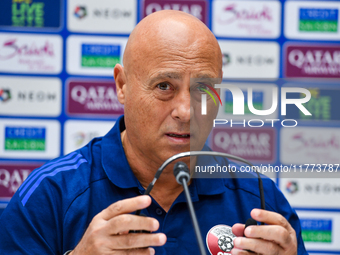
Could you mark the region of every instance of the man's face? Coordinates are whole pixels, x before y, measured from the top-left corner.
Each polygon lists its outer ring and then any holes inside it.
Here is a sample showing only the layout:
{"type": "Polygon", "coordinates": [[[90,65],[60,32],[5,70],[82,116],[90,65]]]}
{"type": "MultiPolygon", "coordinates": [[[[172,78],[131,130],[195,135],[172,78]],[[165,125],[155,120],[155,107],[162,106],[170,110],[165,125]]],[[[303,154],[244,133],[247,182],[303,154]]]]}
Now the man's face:
{"type": "Polygon", "coordinates": [[[159,43],[152,45],[137,57],[138,61],[136,61],[126,74],[127,80],[125,95],[125,113],[126,131],[132,146],[146,157],[160,165],[167,159],[175,154],[195,149],[200,150],[203,146],[212,127],[212,121],[216,116],[218,108],[214,106],[212,100],[207,100],[208,106],[207,115],[202,116],[200,102],[192,98],[190,92],[198,91],[197,83],[191,82],[191,78],[214,78],[221,77],[221,61],[215,49],[210,49],[206,39],[190,38],[183,36],[169,42],[159,43]]]}

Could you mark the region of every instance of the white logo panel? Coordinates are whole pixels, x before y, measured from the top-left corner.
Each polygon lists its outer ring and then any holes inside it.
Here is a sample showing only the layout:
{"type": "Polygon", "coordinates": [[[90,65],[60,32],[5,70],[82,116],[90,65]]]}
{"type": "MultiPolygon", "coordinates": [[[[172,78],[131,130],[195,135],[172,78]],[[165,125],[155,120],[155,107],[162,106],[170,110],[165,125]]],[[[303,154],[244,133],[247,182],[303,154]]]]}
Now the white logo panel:
{"type": "Polygon", "coordinates": [[[293,128],[281,128],[280,139],[281,162],[285,164],[340,164],[340,130],[335,128],[325,128],[303,127],[297,127],[293,128]]]}
{"type": "Polygon", "coordinates": [[[278,44],[274,42],[256,42],[236,41],[218,40],[223,56],[223,78],[234,78],[238,79],[247,78],[259,78],[263,79],[268,78],[270,79],[279,77],[279,54],[280,48],[278,44]]]}
{"type": "Polygon", "coordinates": [[[331,1],[286,1],[284,9],[285,16],[284,19],[285,22],[284,27],[284,36],[291,39],[300,39],[323,40],[340,40],[339,14],[340,10],[340,3],[337,1],[329,2],[331,1]]]}
{"type": "Polygon", "coordinates": [[[59,74],[62,69],[62,38],[58,35],[17,34],[15,33],[2,33],[0,36],[0,72],[19,73],[27,73],[55,74],[59,74]]]}
{"type": "Polygon", "coordinates": [[[55,117],[60,115],[61,111],[61,82],[59,78],[27,77],[1,76],[0,79],[0,92],[2,90],[0,104],[0,115],[19,116],[44,116],[55,117]]]}
{"type": "Polygon", "coordinates": [[[67,40],[67,72],[71,74],[80,75],[108,76],[113,77],[113,69],[116,63],[122,63],[123,56],[125,48],[128,39],[124,37],[106,37],[84,36],[69,36],[67,40]]]}
{"type": "Polygon", "coordinates": [[[311,166],[308,172],[304,168],[300,174],[298,168],[296,175],[301,178],[294,178],[291,173],[280,173],[280,189],[293,207],[320,208],[340,208],[340,185],[339,183],[340,173],[338,168],[338,172],[332,172],[334,173],[326,172],[325,173],[321,172],[319,173],[315,171],[311,172],[311,166]]]}
{"type": "Polygon", "coordinates": [[[215,0],[213,3],[212,30],[216,36],[254,38],[276,38],[280,36],[281,12],[281,3],[278,1],[235,1],[215,0]]]}
{"type": "Polygon", "coordinates": [[[79,32],[104,33],[124,33],[128,34],[131,33],[137,22],[137,0],[98,0],[94,1],[88,0],[68,0],[68,28],[70,31],[79,32]]]}
{"type": "Polygon", "coordinates": [[[64,137],[64,154],[67,154],[84,146],[94,138],[97,137],[103,136],[110,131],[110,130],[114,125],[116,121],[89,121],[67,120],[64,127],[65,132],[64,137]]]}
{"type": "Polygon", "coordinates": [[[25,119],[27,120],[19,119],[0,119],[0,158],[7,158],[30,159],[52,159],[58,157],[60,154],[60,123],[55,120],[37,120],[25,119]]]}
{"type": "MultiPolygon", "coordinates": [[[[337,254],[340,249],[340,216],[339,212],[314,211],[300,210],[296,210],[297,213],[301,221],[302,229],[302,236],[305,237],[304,243],[307,250],[311,251],[325,251],[324,255],[325,255],[326,251],[330,252],[334,251],[336,253],[327,253],[328,254],[337,254]]],[[[309,253],[315,255],[323,255],[320,253],[309,253]]]]}

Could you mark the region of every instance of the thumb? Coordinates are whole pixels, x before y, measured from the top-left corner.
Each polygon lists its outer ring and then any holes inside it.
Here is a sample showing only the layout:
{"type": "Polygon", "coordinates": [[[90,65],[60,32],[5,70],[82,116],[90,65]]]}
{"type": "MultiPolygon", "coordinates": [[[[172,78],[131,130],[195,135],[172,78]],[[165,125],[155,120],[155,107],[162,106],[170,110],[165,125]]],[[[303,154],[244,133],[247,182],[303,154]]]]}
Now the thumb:
{"type": "Polygon", "coordinates": [[[244,235],[244,231],[245,225],[243,224],[237,223],[233,225],[232,230],[233,234],[238,237],[243,237],[244,235]]]}

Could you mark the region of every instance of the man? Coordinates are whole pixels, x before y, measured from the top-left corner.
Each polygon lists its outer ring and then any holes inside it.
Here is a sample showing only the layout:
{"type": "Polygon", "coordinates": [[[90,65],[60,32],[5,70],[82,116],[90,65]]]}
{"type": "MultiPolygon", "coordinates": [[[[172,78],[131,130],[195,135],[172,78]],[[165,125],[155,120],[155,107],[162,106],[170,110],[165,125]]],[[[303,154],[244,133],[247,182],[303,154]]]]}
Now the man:
{"type": "MultiPolygon", "coordinates": [[[[215,37],[205,25],[191,15],[176,11],[161,11],[148,16],[138,24],[130,36],[124,55],[124,67],[118,64],[114,69],[114,77],[117,88],[117,97],[125,108],[125,114],[105,137],[92,140],[87,146],[66,156],[52,161],[31,174],[12,199],[0,219],[0,251],[4,254],[62,254],[70,250],[70,255],[126,254],[199,254],[182,188],[175,180],[172,172],[173,164],[164,171],[149,196],[140,196],[152,180],[157,169],[169,156],[195,148],[202,148],[211,128],[211,121],[216,110],[205,119],[198,116],[197,109],[190,104],[190,78],[222,78],[222,60],[221,51],[215,37]],[[129,233],[129,230],[146,230],[152,233],[129,233]],[[141,208],[146,217],[132,215],[141,208]]],[[[268,211],[252,209],[260,204],[255,180],[211,179],[193,179],[189,187],[204,238],[215,225],[233,225],[233,233],[239,237],[235,239],[232,254],[250,254],[248,250],[263,254],[305,254],[298,218],[283,196],[269,179],[264,179],[264,185],[268,211]],[[269,225],[248,227],[245,233],[243,224],[250,214],[256,220],[269,225]]],[[[189,159],[183,160],[190,165],[189,159]]]]}

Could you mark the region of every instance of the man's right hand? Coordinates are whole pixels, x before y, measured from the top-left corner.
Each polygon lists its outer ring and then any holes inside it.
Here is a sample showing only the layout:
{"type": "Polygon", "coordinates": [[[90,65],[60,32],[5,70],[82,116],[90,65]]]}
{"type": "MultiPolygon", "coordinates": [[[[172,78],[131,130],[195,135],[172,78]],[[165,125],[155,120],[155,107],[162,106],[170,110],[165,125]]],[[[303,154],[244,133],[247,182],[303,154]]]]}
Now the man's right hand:
{"type": "Polygon", "coordinates": [[[153,248],[149,248],[149,246],[163,246],[166,242],[166,236],[162,233],[156,233],[152,234],[146,233],[129,233],[129,230],[146,230],[151,232],[156,231],[159,227],[159,223],[155,218],[136,216],[129,213],[146,208],[151,204],[151,197],[142,195],[134,198],[121,200],[109,206],[94,217],[81,240],[76,247],[69,255],[98,255],[115,254],[119,255],[128,254],[140,254],[147,255],[156,253],[153,248]]]}

